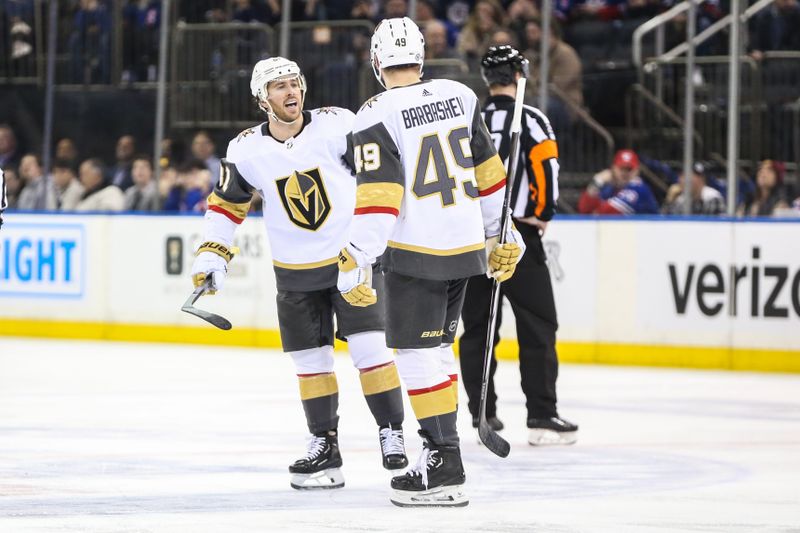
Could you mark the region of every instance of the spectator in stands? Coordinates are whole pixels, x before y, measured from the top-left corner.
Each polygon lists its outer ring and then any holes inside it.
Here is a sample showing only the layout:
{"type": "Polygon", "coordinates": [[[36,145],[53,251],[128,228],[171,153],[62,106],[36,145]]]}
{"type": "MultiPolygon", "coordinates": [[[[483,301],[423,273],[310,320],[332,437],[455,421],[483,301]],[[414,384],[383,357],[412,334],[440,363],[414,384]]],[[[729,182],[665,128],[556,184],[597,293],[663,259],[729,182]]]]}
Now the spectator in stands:
{"type": "Polygon", "coordinates": [[[514,0],[508,5],[507,12],[508,17],[512,24],[512,27],[518,21],[525,21],[540,17],[540,12],[536,2],[529,0],[514,0]]]}
{"type": "Polygon", "coordinates": [[[19,165],[20,159],[20,155],[18,151],[17,139],[14,130],[8,124],[0,124],[0,167],[4,168],[11,167],[15,168],[19,165]]]}
{"type": "Polygon", "coordinates": [[[80,166],[79,173],[80,181],[85,190],[80,201],[74,210],[79,211],[122,211],[124,207],[124,196],[121,190],[116,186],[107,182],[104,176],[103,163],[98,159],[92,158],[84,161],[80,166]]]}
{"type": "Polygon", "coordinates": [[[53,166],[53,181],[56,198],[56,209],[60,211],[74,211],[82,199],[84,192],[84,188],[78,180],[73,161],[66,159],[56,159],[53,166]]]}
{"type": "Polygon", "coordinates": [[[465,0],[450,0],[448,3],[445,11],[446,21],[454,27],[459,29],[459,30],[463,28],[469,19],[471,5],[471,1],[465,0]]]}
{"type": "Polygon", "coordinates": [[[163,210],[167,211],[188,212],[204,212],[206,208],[205,202],[206,198],[210,193],[212,184],[210,172],[202,161],[194,159],[178,168],[175,185],[171,188],[163,205],[163,210]]]}
{"type": "Polygon", "coordinates": [[[680,215],[684,214],[701,215],[719,215],[724,214],[726,209],[725,201],[719,191],[707,185],[706,169],[702,163],[695,163],[692,168],[692,175],[689,182],[690,192],[690,211],[687,212],[684,191],[685,180],[683,174],[680,175],[678,182],[669,187],[662,212],[666,214],[680,215]]]}
{"type": "Polygon", "coordinates": [[[177,171],[175,166],[170,164],[162,167],[161,174],[158,180],[157,186],[159,195],[159,204],[162,210],[165,209],[167,199],[171,190],[177,185],[177,171]]]}
{"type": "Polygon", "coordinates": [[[60,160],[68,162],[73,166],[77,166],[78,158],[78,150],[72,138],[66,137],[61,139],[56,143],[55,158],[56,160],[60,160]]]}
{"type": "Polygon", "coordinates": [[[460,59],[458,52],[448,44],[447,29],[444,23],[438,20],[433,20],[426,23],[423,31],[425,40],[426,60],[435,59],[460,59]]]}
{"type": "Polygon", "coordinates": [[[754,18],[751,28],[751,56],[757,60],[763,59],[763,53],[767,51],[780,50],[800,50],[800,5],[797,0],[776,0],[773,4],[757,14],[754,18]]]}
{"type": "Polygon", "coordinates": [[[799,197],[795,199],[792,204],[792,208],[800,214],[800,197],[799,197]]]}
{"type": "Polygon", "coordinates": [[[6,197],[8,205],[8,208],[18,208],[18,200],[24,184],[19,176],[16,168],[10,166],[2,169],[4,176],[6,188],[6,197]]]}
{"type": "Polygon", "coordinates": [[[625,9],[626,0],[559,0],[556,4],[556,9],[558,17],[562,20],[576,21],[579,20],[593,20],[608,21],[621,19],[625,9]]]}
{"type": "Polygon", "coordinates": [[[128,4],[122,10],[123,69],[122,76],[122,82],[149,81],[155,81],[157,76],[158,49],[161,12],[161,0],[129,0],[128,4]]]}
{"type": "MultiPolygon", "coordinates": [[[[553,19],[550,28],[549,80],[558,89],[560,94],[579,106],[583,105],[582,62],[574,49],[562,40],[561,25],[553,19]]],[[[542,32],[540,19],[532,19],[526,22],[524,37],[526,48],[524,55],[531,61],[529,83],[532,90],[538,90],[539,84],[541,59],[540,46],[542,32]]]]}
{"type": "Polygon", "coordinates": [[[638,175],[639,161],[637,154],[629,149],[624,149],[617,152],[611,167],[596,174],[580,198],[578,206],[579,213],[586,214],[654,214],[658,212],[658,205],[650,188],[638,175]]]}
{"type": "Polygon", "coordinates": [[[73,32],[70,38],[69,48],[71,53],[73,82],[86,84],[97,83],[108,83],[110,79],[110,39],[111,17],[105,5],[98,0],[80,0],[80,6],[75,15],[73,32]]]}
{"type": "Polygon", "coordinates": [[[350,18],[354,20],[363,20],[374,21],[378,18],[376,6],[371,0],[355,0],[350,13],[350,18]]]}
{"type": "MultiPolygon", "coordinates": [[[[178,13],[178,18],[187,23],[197,23],[220,22],[225,21],[226,0],[179,0],[178,13]]],[[[279,3],[279,0],[273,3],[279,3]]]]}
{"type": "Polygon", "coordinates": [[[123,191],[127,190],[133,183],[131,173],[133,158],[136,148],[135,138],[131,135],[123,135],[117,140],[115,151],[116,162],[111,172],[111,183],[119,188],[123,191]]]}
{"type": "Polygon", "coordinates": [[[490,41],[491,46],[495,46],[508,45],[514,47],[515,49],[519,47],[516,36],[510,29],[501,28],[492,33],[490,41]]]}
{"type": "Polygon", "coordinates": [[[273,0],[265,2],[250,0],[234,0],[233,13],[231,19],[236,22],[252,23],[253,22],[264,23],[272,25],[280,21],[280,2],[273,0]]]}
{"type": "Polygon", "coordinates": [[[382,12],[382,18],[401,18],[408,15],[408,4],[406,0],[385,0],[382,12]]]}
{"type": "Polygon", "coordinates": [[[51,183],[47,176],[45,176],[40,157],[32,153],[24,155],[20,163],[19,172],[25,184],[25,185],[19,197],[17,207],[23,210],[54,210],[56,206],[55,192],[51,183]]]}
{"type": "Polygon", "coordinates": [[[506,27],[506,19],[504,10],[498,0],[478,0],[465,26],[459,35],[457,47],[459,52],[470,62],[476,66],[490,45],[491,37],[494,31],[506,27]]]}
{"type": "Polygon", "coordinates": [[[760,165],[756,175],[756,186],[754,196],[737,212],[741,216],[772,216],[775,210],[788,207],[788,201],[783,185],[785,167],[782,162],[770,160],[763,160],[760,165]]]}
{"type": "Polygon", "coordinates": [[[216,183],[219,179],[220,167],[220,160],[215,153],[215,145],[208,132],[201,130],[194,135],[191,146],[191,156],[196,159],[204,163],[206,167],[211,173],[212,183],[216,183]]]}
{"type": "Polygon", "coordinates": [[[125,191],[125,204],[124,209],[127,211],[159,211],[161,203],[158,188],[153,176],[153,170],[151,158],[147,155],[138,155],[133,159],[132,173],[132,177],[134,185],[125,191]]]}

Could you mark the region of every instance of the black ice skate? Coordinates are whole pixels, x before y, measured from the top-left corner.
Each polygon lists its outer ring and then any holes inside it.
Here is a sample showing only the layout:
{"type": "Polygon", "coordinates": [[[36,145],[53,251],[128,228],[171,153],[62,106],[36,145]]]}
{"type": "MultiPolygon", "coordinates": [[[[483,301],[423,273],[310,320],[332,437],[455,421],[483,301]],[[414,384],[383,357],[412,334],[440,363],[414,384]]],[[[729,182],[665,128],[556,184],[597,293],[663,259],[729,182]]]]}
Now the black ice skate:
{"type": "Polygon", "coordinates": [[[344,479],[340,469],[342,462],[338,446],[338,438],[336,430],[332,430],[313,435],[309,441],[308,450],[305,456],[299,459],[289,466],[289,470],[292,475],[290,483],[292,487],[299,490],[318,489],[332,489],[344,487],[344,479]]]}
{"type": "Polygon", "coordinates": [[[528,438],[529,444],[536,446],[541,445],[565,445],[574,444],[577,440],[577,436],[578,426],[557,416],[548,418],[528,418],[527,425],[530,429],[528,438]]]}
{"type": "Polygon", "coordinates": [[[383,467],[388,470],[396,470],[405,468],[408,464],[404,444],[403,430],[401,426],[393,427],[389,425],[380,428],[379,433],[379,439],[381,447],[383,467]]]}
{"type": "Polygon", "coordinates": [[[463,485],[465,481],[465,475],[458,446],[435,445],[425,431],[419,431],[424,440],[424,448],[416,466],[405,474],[392,479],[391,484],[393,491],[391,502],[401,507],[455,507],[466,506],[469,502],[463,491],[463,485]]]}

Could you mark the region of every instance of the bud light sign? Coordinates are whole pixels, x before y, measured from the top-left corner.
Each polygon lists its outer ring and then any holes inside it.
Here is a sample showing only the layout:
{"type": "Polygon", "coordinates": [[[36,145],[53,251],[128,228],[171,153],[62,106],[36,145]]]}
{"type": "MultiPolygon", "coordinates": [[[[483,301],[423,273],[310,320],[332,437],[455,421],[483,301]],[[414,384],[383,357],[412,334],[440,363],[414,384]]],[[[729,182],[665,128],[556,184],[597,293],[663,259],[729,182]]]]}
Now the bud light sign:
{"type": "Polygon", "coordinates": [[[85,249],[86,243],[84,226],[76,224],[21,224],[7,224],[0,232],[0,296],[48,297],[61,298],[82,298],[84,290],[85,264],[85,249]]]}

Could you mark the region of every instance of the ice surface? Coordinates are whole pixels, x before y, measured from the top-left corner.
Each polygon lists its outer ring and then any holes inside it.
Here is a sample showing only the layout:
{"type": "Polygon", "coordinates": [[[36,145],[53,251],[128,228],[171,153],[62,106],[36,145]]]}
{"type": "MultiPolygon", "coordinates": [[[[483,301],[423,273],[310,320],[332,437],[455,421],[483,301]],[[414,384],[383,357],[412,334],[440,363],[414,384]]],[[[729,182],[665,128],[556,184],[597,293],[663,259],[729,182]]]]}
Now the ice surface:
{"type": "MultiPolygon", "coordinates": [[[[452,532],[695,531],[738,532],[800,531],[800,375],[787,375],[563,365],[559,385],[561,415],[581,425],[578,443],[571,447],[534,448],[526,444],[525,413],[516,364],[501,363],[498,370],[499,412],[513,449],[508,459],[496,458],[479,445],[466,415],[460,421],[470,506],[460,509],[399,509],[388,503],[388,475],[380,466],[376,428],[361,394],[357,374],[345,354],[336,358],[340,393],[340,437],[346,486],[343,490],[307,493],[290,490],[287,465],[304,452],[306,430],[291,361],[279,352],[249,349],[0,338],[0,533],[49,532],[240,532],[255,531],[452,532]]],[[[412,464],[420,450],[415,421],[407,404],[406,432],[412,464]]]]}

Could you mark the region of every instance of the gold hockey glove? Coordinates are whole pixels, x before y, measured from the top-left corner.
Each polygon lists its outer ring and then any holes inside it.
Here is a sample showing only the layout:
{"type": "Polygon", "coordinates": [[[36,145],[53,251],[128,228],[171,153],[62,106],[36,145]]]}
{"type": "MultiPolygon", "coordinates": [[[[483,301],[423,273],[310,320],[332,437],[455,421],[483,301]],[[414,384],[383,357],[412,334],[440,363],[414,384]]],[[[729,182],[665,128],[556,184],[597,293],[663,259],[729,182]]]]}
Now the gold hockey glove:
{"type": "Polygon", "coordinates": [[[519,262],[524,254],[525,246],[521,235],[511,223],[507,229],[506,243],[500,245],[498,237],[494,237],[487,239],[488,265],[488,277],[494,277],[499,282],[505,281],[512,277],[519,262]]]}
{"type": "Polygon", "coordinates": [[[372,267],[365,256],[349,246],[341,250],[338,257],[339,276],[337,282],[337,287],[345,301],[351,305],[359,307],[364,307],[375,304],[377,300],[377,293],[372,287],[372,267]]]}

